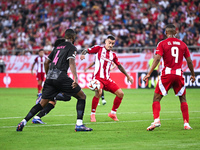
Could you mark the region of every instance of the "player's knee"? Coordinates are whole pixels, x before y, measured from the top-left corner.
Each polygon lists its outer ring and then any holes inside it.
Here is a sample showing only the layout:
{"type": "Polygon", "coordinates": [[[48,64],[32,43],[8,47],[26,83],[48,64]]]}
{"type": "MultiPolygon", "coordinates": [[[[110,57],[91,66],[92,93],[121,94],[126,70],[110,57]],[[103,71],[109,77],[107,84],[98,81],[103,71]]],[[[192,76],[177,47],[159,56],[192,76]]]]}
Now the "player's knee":
{"type": "Polygon", "coordinates": [[[124,92],[122,91],[118,93],[118,97],[123,98],[124,94],[124,92]]]}
{"type": "Polygon", "coordinates": [[[53,105],[55,108],[56,102],[57,101],[49,101],[49,103],[53,105]]]}
{"type": "Polygon", "coordinates": [[[81,93],[83,94],[79,97],[82,99],[86,99],[86,94],[85,93],[81,93]]]}

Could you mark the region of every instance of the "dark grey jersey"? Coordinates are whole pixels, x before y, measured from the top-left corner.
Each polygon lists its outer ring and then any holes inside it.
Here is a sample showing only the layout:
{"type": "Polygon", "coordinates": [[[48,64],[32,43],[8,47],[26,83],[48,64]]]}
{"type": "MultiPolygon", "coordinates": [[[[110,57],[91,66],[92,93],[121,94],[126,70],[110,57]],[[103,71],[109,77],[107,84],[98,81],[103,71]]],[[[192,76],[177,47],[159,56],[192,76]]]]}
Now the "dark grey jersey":
{"type": "Polygon", "coordinates": [[[57,69],[61,71],[66,71],[66,73],[69,67],[69,58],[71,58],[75,59],[77,51],[76,47],[70,42],[66,41],[67,42],[64,42],[59,45],[55,48],[54,49],[50,54],[48,57],[51,62],[50,65],[49,70],[57,69]]]}

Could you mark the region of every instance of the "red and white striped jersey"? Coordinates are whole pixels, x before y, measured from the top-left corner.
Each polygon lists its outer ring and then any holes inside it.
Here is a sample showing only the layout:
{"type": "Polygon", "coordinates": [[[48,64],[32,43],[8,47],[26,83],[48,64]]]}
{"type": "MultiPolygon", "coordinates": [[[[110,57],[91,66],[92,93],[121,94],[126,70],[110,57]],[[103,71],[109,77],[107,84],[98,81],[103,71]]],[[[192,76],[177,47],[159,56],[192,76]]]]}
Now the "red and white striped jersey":
{"type": "Polygon", "coordinates": [[[36,63],[37,67],[36,70],[37,68],[37,73],[45,73],[44,64],[44,63],[47,58],[46,56],[40,57],[41,56],[37,56],[34,61],[36,63]]]}
{"type": "Polygon", "coordinates": [[[101,46],[93,46],[92,48],[88,48],[88,53],[91,54],[96,54],[95,64],[94,77],[106,79],[109,79],[110,77],[110,67],[112,66],[112,62],[114,62],[117,66],[120,65],[120,61],[119,63],[118,58],[114,52],[110,50],[107,50],[105,47],[101,46]]]}

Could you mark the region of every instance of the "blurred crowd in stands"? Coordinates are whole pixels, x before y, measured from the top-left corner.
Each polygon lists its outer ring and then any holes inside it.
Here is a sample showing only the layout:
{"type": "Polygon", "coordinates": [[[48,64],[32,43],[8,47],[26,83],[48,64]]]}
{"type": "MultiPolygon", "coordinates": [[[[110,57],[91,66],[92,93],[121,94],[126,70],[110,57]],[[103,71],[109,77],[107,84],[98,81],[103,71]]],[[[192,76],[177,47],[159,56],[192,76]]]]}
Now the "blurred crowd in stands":
{"type": "Polygon", "coordinates": [[[64,37],[64,31],[68,28],[76,29],[77,37],[75,44],[78,50],[96,45],[102,45],[107,35],[112,34],[116,36],[116,48],[122,47],[125,50],[118,50],[119,53],[134,53],[138,52],[137,49],[127,50],[124,48],[131,47],[147,47],[156,46],[158,42],[165,38],[164,29],[166,24],[173,23],[177,28],[177,37],[183,41],[189,46],[200,46],[200,4],[199,0],[0,0],[0,52],[8,55],[12,54],[17,55],[28,55],[35,54],[36,51],[42,48],[48,53],[53,49],[53,45],[56,39],[59,38],[64,37]]]}

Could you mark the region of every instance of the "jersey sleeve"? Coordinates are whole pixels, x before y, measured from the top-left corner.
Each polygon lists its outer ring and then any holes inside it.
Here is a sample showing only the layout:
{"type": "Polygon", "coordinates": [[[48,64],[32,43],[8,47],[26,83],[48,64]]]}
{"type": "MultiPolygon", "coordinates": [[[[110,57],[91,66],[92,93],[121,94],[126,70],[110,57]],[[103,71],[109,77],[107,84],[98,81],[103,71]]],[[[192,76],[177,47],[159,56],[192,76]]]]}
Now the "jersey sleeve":
{"type": "Polygon", "coordinates": [[[90,48],[88,48],[88,53],[91,54],[97,53],[100,49],[101,47],[97,45],[94,46],[90,48]]]}
{"type": "Polygon", "coordinates": [[[158,54],[162,56],[163,55],[163,51],[162,42],[159,42],[156,49],[156,53],[154,54],[158,54]]]}
{"type": "Polygon", "coordinates": [[[67,55],[67,61],[70,57],[71,58],[75,59],[76,58],[77,50],[75,46],[72,46],[72,49],[71,47],[67,55]]]}
{"type": "Polygon", "coordinates": [[[114,52],[114,57],[113,61],[117,66],[121,64],[120,63],[116,54],[114,52]]]}

